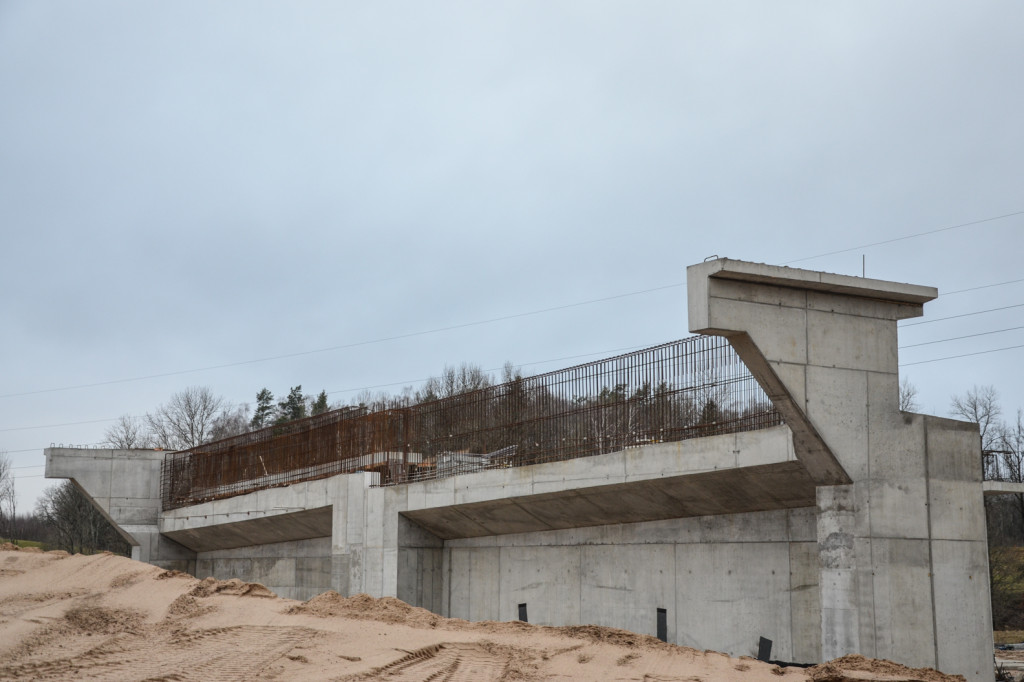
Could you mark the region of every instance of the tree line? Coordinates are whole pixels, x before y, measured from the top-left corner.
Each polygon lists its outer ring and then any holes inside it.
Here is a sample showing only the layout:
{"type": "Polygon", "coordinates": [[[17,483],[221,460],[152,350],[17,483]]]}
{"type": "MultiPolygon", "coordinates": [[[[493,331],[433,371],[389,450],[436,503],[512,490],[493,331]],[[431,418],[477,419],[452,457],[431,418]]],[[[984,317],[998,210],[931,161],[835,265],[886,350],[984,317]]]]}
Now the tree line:
{"type": "Polygon", "coordinates": [[[329,411],[332,407],[328,402],[326,390],[315,396],[303,394],[301,384],[292,388],[284,399],[276,402],[270,389],[263,388],[256,395],[255,409],[250,416],[250,404],[232,405],[205,386],[189,387],[172,395],[169,400],[143,416],[123,415],[106,431],[104,437],[106,446],[119,449],[137,449],[156,448],[170,450],[182,450],[268,426],[284,423],[329,411]]]}

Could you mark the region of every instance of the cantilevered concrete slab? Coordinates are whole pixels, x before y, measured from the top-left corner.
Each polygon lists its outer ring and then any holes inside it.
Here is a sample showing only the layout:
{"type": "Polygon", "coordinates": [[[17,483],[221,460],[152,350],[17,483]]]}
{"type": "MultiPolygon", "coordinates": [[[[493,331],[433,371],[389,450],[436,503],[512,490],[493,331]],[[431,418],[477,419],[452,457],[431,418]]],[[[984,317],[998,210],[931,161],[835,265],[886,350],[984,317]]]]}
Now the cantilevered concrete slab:
{"type": "Polygon", "coordinates": [[[1024,483],[1019,482],[997,481],[985,481],[983,485],[984,495],[989,496],[1015,494],[1024,494],[1024,483]]]}
{"type": "MultiPolygon", "coordinates": [[[[163,524],[165,536],[195,552],[204,552],[250,546],[311,539],[330,536],[332,531],[332,506],[325,506],[314,509],[305,509],[235,521],[213,518],[214,523],[199,525],[172,530],[170,522],[163,524]]],[[[241,513],[226,512],[225,515],[239,517],[241,513]]],[[[196,517],[205,520],[210,518],[200,514],[196,517]]],[[[186,516],[184,520],[192,520],[186,516]]]]}
{"type": "Polygon", "coordinates": [[[400,491],[407,499],[404,516],[442,539],[517,533],[760,510],[804,507],[814,505],[814,485],[803,467],[795,460],[789,428],[784,427],[676,442],[641,446],[618,452],[555,463],[496,470],[403,486],[400,491]]]}

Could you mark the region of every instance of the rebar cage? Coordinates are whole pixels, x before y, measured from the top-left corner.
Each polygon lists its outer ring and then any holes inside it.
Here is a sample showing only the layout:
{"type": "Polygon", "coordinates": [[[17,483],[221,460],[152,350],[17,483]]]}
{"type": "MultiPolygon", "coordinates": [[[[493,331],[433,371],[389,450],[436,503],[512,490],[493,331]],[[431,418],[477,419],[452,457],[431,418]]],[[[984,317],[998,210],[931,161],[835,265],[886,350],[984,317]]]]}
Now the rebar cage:
{"type": "Polygon", "coordinates": [[[617,356],[421,403],[379,409],[348,407],[167,454],[162,466],[161,489],[164,510],[287,484],[351,472],[375,472],[374,485],[393,485],[496,468],[506,468],[596,455],[649,444],[772,427],[782,423],[781,417],[731,346],[722,337],[696,336],[617,356]]]}

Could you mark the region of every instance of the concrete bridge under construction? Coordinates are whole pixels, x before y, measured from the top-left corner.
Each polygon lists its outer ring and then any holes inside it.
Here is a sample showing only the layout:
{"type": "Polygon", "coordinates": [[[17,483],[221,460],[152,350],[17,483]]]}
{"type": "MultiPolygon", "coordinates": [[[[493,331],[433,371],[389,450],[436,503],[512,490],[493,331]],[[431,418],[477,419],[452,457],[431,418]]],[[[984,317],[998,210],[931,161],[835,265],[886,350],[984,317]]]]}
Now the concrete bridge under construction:
{"type": "Polygon", "coordinates": [[[660,636],[676,644],[756,656],[759,636],[773,640],[773,659],[815,663],[853,652],[963,675],[970,680],[993,680],[991,609],[978,425],[898,410],[897,321],[921,315],[935,288],[721,259],[688,267],[689,330],[699,337],[431,403],[370,412],[340,411],[175,453],[147,450],[47,449],[46,476],[73,479],[133,546],[133,558],[195,574],[260,582],[286,598],[307,599],[324,590],[395,597],[443,615],[474,620],[512,620],[525,615],[532,624],[601,624],[660,636]]]}

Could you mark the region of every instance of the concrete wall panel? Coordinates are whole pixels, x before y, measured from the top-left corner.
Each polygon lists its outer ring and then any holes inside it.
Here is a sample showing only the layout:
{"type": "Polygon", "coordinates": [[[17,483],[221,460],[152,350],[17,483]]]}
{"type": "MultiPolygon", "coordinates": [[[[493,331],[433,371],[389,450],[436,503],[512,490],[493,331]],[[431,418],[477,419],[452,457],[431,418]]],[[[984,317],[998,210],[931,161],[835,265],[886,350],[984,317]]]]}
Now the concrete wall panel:
{"type": "Polygon", "coordinates": [[[896,373],[898,364],[896,339],[897,329],[895,321],[860,317],[813,310],[807,312],[807,337],[808,361],[810,365],[879,372],[896,373]]]}
{"type": "Polygon", "coordinates": [[[965,675],[968,679],[977,680],[992,679],[991,605],[989,596],[987,547],[984,541],[940,541],[933,542],[933,567],[935,578],[935,617],[938,624],[936,643],[939,669],[965,675]]]}
{"type": "Polygon", "coordinates": [[[789,546],[790,558],[790,580],[789,589],[791,626],[793,647],[792,662],[815,663],[820,662],[821,638],[821,599],[819,585],[817,542],[791,542],[789,546]]]}
{"type": "MultiPolygon", "coordinates": [[[[577,547],[535,547],[500,547],[500,570],[499,607],[497,611],[489,611],[489,619],[512,620],[518,617],[517,604],[527,603],[529,622],[546,625],[571,625],[580,623],[581,549],[577,547]]],[[[493,593],[481,597],[493,600],[493,593]]]]}
{"type": "Polygon", "coordinates": [[[331,540],[327,537],[316,539],[267,544],[198,553],[195,563],[195,576],[201,578],[212,576],[222,580],[233,578],[262,584],[282,597],[305,600],[332,588],[331,561],[331,540]]]}
{"type": "Polygon", "coordinates": [[[773,655],[782,660],[791,660],[793,653],[789,591],[790,577],[790,563],[788,543],[726,543],[724,544],[676,545],[676,610],[677,644],[706,649],[713,641],[715,649],[737,656],[756,656],[759,638],[763,636],[773,640],[773,655]]]}
{"type": "Polygon", "coordinates": [[[657,635],[657,608],[666,608],[669,642],[675,638],[676,599],[675,578],[675,546],[671,544],[647,544],[643,545],[618,545],[586,546],[581,548],[580,622],[622,628],[653,636],[657,635]]]}
{"type": "Polygon", "coordinates": [[[809,402],[807,414],[825,441],[850,477],[855,480],[867,477],[868,428],[867,399],[867,377],[864,372],[813,366],[807,366],[807,392],[815,398],[809,402]]]}
{"type": "Polygon", "coordinates": [[[470,580],[468,593],[469,601],[468,619],[476,621],[487,620],[501,620],[500,613],[505,596],[501,591],[502,576],[501,563],[501,552],[497,547],[473,551],[468,558],[470,580]]]}
{"type": "Polygon", "coordinates": [[[874,601],[875,618],[865,626],[874,630],[870,638],[862,632],[862,646],[872,650],[875,657],[890,658],[897,657],[906,664],[915,667],[935,667],[934,630],[930,574],[931,568],[928,541],[923,539],[899,539],[874,537],[870,541],[871,570],[864,570],[863,575],[871,577],[872,591],[861,596],[874,601]]]}

